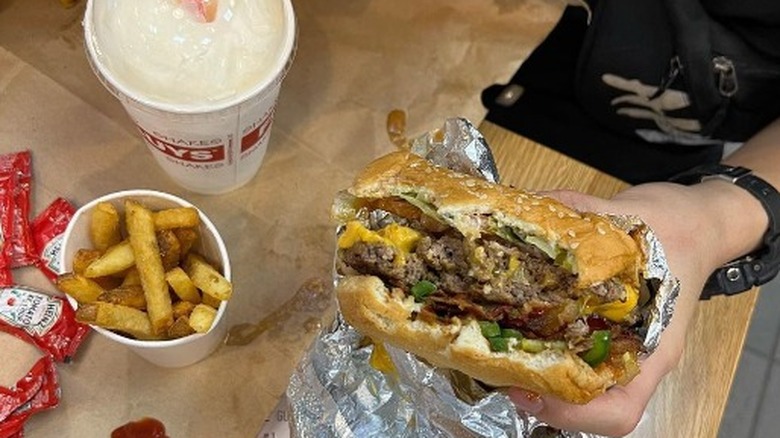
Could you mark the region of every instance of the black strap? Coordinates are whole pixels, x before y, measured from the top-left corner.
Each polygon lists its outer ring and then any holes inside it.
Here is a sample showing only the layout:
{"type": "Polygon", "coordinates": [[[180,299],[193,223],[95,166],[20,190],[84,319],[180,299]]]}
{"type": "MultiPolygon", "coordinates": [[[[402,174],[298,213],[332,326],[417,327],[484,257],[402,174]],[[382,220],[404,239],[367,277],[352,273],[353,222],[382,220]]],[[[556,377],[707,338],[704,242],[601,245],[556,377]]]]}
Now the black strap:
{"type": "Polygon", "coordinates": [[[771,184],[752,174],[752,171],[743,167],[736,167],[721,165],[704,165],[675,176],[671,181],[689,185],[713,178],[723,179],[743,188],[759,200],[766,211],[769,220],[768,229],[764,236],[762,247],[752,253],[728,263],[714,272],[707,280],[700,298],[706,300],[715,295],[733,295],[766,283],[774,278],[780,270],[780,194],[771,184]]]}

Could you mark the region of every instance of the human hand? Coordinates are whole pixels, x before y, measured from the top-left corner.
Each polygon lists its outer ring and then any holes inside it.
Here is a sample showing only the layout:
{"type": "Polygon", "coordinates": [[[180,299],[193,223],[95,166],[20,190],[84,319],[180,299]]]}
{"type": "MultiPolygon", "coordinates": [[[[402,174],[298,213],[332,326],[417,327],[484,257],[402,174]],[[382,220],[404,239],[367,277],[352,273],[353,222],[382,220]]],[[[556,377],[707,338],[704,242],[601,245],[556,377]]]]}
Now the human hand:
{"type": "Polygon", "coordinates": [[[636,215],[651,227],[663,246],[671,272],[680,280],[681,289],[671,323],[664,332],[658,348],[641,363],[641,373],[627,385],[610,388],[605,394],[584,405],[569,404],[553,397],[538,397],[516,388],[509,391],[510,396],[517,406],[555,427],[613,436],[621,436],[629,433],[636,427],[650,399],[663,377],[676,366],[682,354],[687,329],[704,283],[711,272],[726,261],[751,250],[760,240],[760,233],[746,231],[753,229],[762,230],[760,210],[754,227],[743,227],[744,233],[732,239],[724,238],[723,227],[728,226],[730,212],[723,209],[724,197],[736,196],[739,201],[745,200],[746,205],[736,203],[734,212],[746,217],[744,208],[762,208],[751,204],[729,184],[721,182],[710,182],[690,187],[666,183],[654,183],[635,186],[607,200],[572,191],[557,191],[545,193],[578,210],[608,213],[636,215]]]}

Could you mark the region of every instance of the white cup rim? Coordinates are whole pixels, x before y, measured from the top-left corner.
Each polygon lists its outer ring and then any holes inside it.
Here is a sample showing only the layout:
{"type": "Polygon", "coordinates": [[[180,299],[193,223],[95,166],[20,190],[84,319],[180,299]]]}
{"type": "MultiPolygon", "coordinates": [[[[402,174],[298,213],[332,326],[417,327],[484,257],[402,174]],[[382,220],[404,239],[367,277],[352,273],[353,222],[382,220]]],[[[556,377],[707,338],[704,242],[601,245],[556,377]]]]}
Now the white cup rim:
{"type": "MultiPolygon", "coordinates": [[[[168,193],[147,189],[131,189],[106,194],[96,198],[79,208],[74,214],[64,232],[63,246],[60,255],[60,265],[62,269],[66,269],[65,257],[66,258],[65,244],[68,236],[70,236],[78,218],[92,210],[98,203],[125,198],[138,197],[153,197],[163,199],[180,205],[184,207],[193,207],[197,209],[202,223],[213,235],[216,242],[220,260],[222,264],[222,274],[227,280],[231,281],[231,269],[226,247],[223,240],[214,225],[206,215],[193,204],[177,196],[168,193]]],[[[126,337],[109,330],[90,324],[91,328],[97,332],[118,343],[136,348],[148,349],[167,348],[187,344],[210,334],[222,319],[227,308],[227,301],[222,301],[210,329],[205,333],[197,333],[176,339],[164,340],[139,340],[126,337]]],[[[78,308],[78,302],[69,295],[64,295],[74,309],[78,308]]]]}
{"type": "Polygon", "coordinates": [[[239,105],[254,98],[258,98],[264,95],[266,91],[272,89],[276,83],[283,79],[290,67],[295,51],[297,36],[297,28],[295,16],[291,0],[280,0],[283,6],[285,30],[281,49],[271,71],[263,81],[229,99],[206,105],[202,104],[181,104],[159,101],[142,95],[116,78],[100,59],[93,36],[93,0],[88,0],[83,21],[85,47],[92,65],[103,79],[109,83],[113,90],[109,89],[113,94],[119,93],[128,99],[149,108],[165,112],[177,114],[197,114],[219,112],[239,105]]]}

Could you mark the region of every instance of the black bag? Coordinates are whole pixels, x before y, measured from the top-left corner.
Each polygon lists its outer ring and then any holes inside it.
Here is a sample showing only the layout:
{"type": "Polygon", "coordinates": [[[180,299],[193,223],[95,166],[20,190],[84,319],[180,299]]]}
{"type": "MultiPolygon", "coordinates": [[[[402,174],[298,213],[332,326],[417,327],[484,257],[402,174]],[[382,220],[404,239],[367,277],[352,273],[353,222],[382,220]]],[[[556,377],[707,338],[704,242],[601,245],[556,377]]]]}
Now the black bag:
{"type": "MultiPolygon", "coordinates": [[[[699,0],[665,0],[665,5],[673,28],[675,47],[681,68],[681,74],[686,83],[695,113],[702,126],[702,134],[730,141],[743,141],[780,116],[780,61],[758,51],[737,34],[711,17],[699,0]]],[[[760,13],[754,9],[753,14],[760,13]]]]}

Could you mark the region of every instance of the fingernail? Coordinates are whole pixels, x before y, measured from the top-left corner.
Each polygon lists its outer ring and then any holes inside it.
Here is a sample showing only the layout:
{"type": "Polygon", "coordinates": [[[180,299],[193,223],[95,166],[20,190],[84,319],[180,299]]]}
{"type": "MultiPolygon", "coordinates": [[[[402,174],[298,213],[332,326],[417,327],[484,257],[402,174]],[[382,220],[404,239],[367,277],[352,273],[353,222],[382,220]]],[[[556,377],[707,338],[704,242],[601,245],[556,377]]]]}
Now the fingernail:
{"type": "Polygon", "coordinates": [[[542,410],[544,406],[544,403],[540,396],[537,394],[519,389],[511,389],[509,395],[511,399],[519,409],[532,414],[536,414],[542,410]]]}

